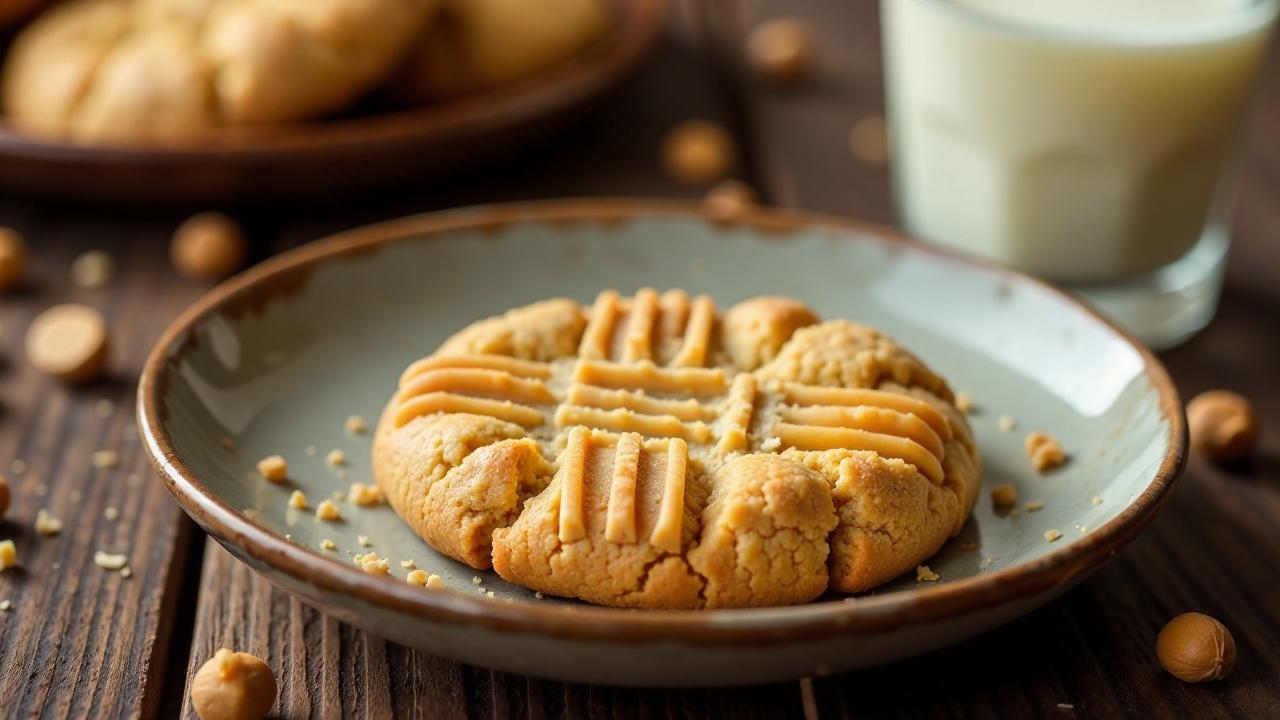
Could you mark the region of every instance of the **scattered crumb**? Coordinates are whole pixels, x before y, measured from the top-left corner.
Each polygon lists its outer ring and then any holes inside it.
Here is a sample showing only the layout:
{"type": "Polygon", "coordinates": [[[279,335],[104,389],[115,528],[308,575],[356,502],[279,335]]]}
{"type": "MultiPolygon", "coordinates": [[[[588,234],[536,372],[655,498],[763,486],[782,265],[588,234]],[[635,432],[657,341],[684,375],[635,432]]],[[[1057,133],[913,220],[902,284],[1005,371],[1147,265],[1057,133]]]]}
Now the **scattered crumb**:
{"type": "Polygon", "coordinates": [[[15,567],[19,564],[15,545],[12,540],[4,540],[0,542],[0,570],[4,570],[10,568],[15,567]]]}
{"type": "Polygon", "coordinates": [[[401,561],[400,566],[405,569],[415,569],[416,565],[415,561],[411,559],[401,561]]]}
{"type": "Polygon", "coordinates": [[[1028,512],[1036,512],[1042,510],[1044,507],[1044,502],[1037,500],[1033,500],[1025,503],[1025,507],[1028,512]]]}
{"type": "Polygon", "coordinates": [[[973,398],[970,394],[963,392],[957,392],[954,397],[954,404],[959,411],[967,415],[972,413],[974,406],[974,402],[973,398]]]}
{"type": "Polygon", "coordinates": [[[215,212],[200,212],[183,221],[174,232],[170,242],[169,250],[171,263],[179,275],[192,280],[218,280],[232,274],[244,264],[248,246],[243,231],[236,221],[224,214],[215,212]]]}
{"type": "Polygon", "coordinates": [[[1099,496],[1094,496],[1090,502],[1095,506],[1103,504],[1103,499],[1099,496]]]}
{"type": "Polygon", "coordinates": [[[101,551],[96,551],[94,555],[94,563],[99,567],[110,570],[120,570],[126,566],[128,561],[127,556],[123,554],[112,554],[101,551]]]}
{"type": "Polygon", "coordinates": [[[125,482],[128,487],[137,489],[142,486],[143,482],[141,476],[136,474],[131,474],[126,477],[125,482]]]}
{"type": "Polygon", "coordinates": [[[389,573],[389,561],[378,556],[376,552],[371,552],[366,554],[356,555],[354,559],[364,572],[372,574],[385,575],[389,573]]]}
{"type": "Polygon", "coordinates": [[[359,535],[357,539],[360,546],[365,547],[370,547],[371,543],[367,535],[359,535]]]}
{"type": "Polygon", "coordinates": [[[1004,432],[1011,432],[1017,426],[1013,418],[1007,415],[1003,415],[998,419],[997,424],[999,429],[1004,432]]]}
{"type": "Polygon", "coordinates": [[[1051,529],[1044,532],[1044,536],[1045,540],[1051,543],[1056,541],[1062,537],[1062,533],[1055,529],[1051,529]]]}
{"type": "Polygon", "coordinates": [[[287,533],[284,535],[284,539],[289,542],[293,542],[293,538],[291,534],[287,533]]]}
{"type": "Polygon", "coordinates": [[[358,415],[350,415],[345,422],[345,428],[349,433],[356,434],[364,434],[367,430],[367,425],[364,419],[358,415]]]}
{"type": "Polygon", "coordinates": [[[28,328],[24,343],[28,363],[41,373],[68,383],[82,383],[99,377],[107,359],[108,331],[106,319],[99,310],[85,305],[71,303],[54,306],[38,314],[28,328]]]}
{"type": "Polygon", "coordinates": [[[291,494],[288,501],[288,507],[301,510],[309,508],[308,502],[304,493],[299,490],[294,490],[291,494]]]}
{"type": "Polygon", "coordinates": [[[113,506],[109,506],[104,509],[103,515],[106,520],[111,521],[116,521],[119,517],[119,510],[113,506]]]}
{"type": "Polygon", "coordinates": [[[535,599],[540,600],[544,599],[544,594],[540,591],[536,591],[534,594],[535,599]]]}
{"type": "Polygon", "coordinates": [[[884,116],[872,115],[860,119],[852,127],[850,133],[850,148],[856,158],[867,164],[884,164],[889,158],[888,129],[884,116]]]}
{"type": "Polygon", "coordinates": [[[430,576],[424,570],[413,570],[406,575],[405,580],[409,583],[424,587],[427,585],[430,576]]]}
{"type": "Polygon", "coordinates": [[[37,513],[34,526],[37,533],[43,536],[54,536],[61,532],[63,525],[61,520],[50,515],[46,509],[40,509],[37,513]]]}
{"type": "Polygon", "coordinates": [[[477,575],[472,577],[472,583],[475,585],[480,585],[482,582],[482,578],[477,575]]]}
{"type": "Polygon", "coordinates": [[[320,545],[323,550],[330,551],[335,550],[337,546],[331,539],[326,538],[321,541],[320,545]]]}
{"type": "Polygon", "coordinates": [[[97,416],[104,419],[111,417],[114,413],[115,409],[115,404],[112,400],[105,398],[97,400],[94,406],[94,411],[97,416]]]}
{"type": "Polygon", "coordinates": [[[1045,472],[1065,464],[1066,456],[1062,447],[1057,440],[1039,431],[1032,431],[1025,440],[1025,450],[1034,468],[1039,472],[1045,472]]]}
{"type": "Polygon", "coordinates": [[[236,448],[234,441],[230,438],[225,436],[220,439],[220,444],[223,449],[229,451],[234,451],[236,448]]]}
{"type": "Polygon", "coordinates": [[[1017,492],[1014,485],[1006,483],[998,486],[991,490],[990,495],[993,505],[997,507],[1006,508],[1016,505],[1017,501],[1017,492]]]}
{"type": "Polygon", "coordinates": [[[48,488],[46,484],[42,483],[38,483],[33,490],[34,494],[41,497],[48,495],[48,488]]]}
{"type": "Polygon", "coordinates": [[[280,483],[286,481],[288,470],[287,463],[283,457],[279,455],[273,455],[264,458],[257,463],[258,472],[266,479],[271,482],[280,483]]]}
{"type": "Polygon", "coordinates": [[[6,599],[0,601],[0,611],[7,612],[11,610],[12,604],[10,600],[6,599]]]}
{"type": "Polygon", "coordinates": [[[369,506],[381,504],[384,498],[381,489],[376,486],[366,485],[365,483],[357,482],[350,485],[349,496],[352,503],[359,506],[369,506]]]}
{"type": "Polygon", "coordinates": [[[92,456],[92,466],[98,469],[112,469],[119,466],[119,456],[117,452],[113,450],[100,450],[94,452],[92,456]]]}
{"type": "Polygon", "coordinates": [[[318,454],[318,449],[313,445],[308,445],[305,450],[306,455],[310,456],[314,456],[318,454]]]}
{"type": "Polygon", "coordinates": [[[20,475],[26,472],[28,465],[26,461],[22,459],[13,459],[10,464],[10,471],[15,475],[20,475]]]}
{"type": "Polygon", "coordinates": [[[492,600],[495,596],[495,592],[490,590],[485,592],[486,597],[492,600]]]}
{"type": "Polygon", "coordinates": [[[778,437],[770,437],[761,444],[761,451],[770,452],[777,450],[781,447],[782,443],[781,439],[778,437]]]}
{"type": "Polygon", "coordinates": [[[345,453],[339,449],[333,449],[326,455],[326,462],[331,466],[342,466],[346,465],[345,453]]]}
{"type": "Polygon", "coordinates": [[[130,567],[126,566],[120,570],[120,574],[122,578],[128,578],[132,576],[132,571],[130,567]]]}
{"type": "Polygon", "coordinates": [[[341,514],[338,506],[328,499],[320,503],[316,510],[316,517],[321,520],[330,521],[336,521],[341,519],[341,514]]]}
{"type": "Polygon", "coordinates": [[[928,565],[921,565],[916,568],[916,576],[917,582],[935,582],[940,579],[940,575],[932,570],[928,565]]]}
{"type": "Polygon", "coordinates": [[[108,285],[114,275],[115,267],[114,259],[107,252],[100,250],[92,250],[79,255],[71,264],[70,273],[73,284],[84,289],[98,289],[108,285]]]}
{"type": "Polygon", "coordinates": [[[427,578],[425,585],[428,589],[439,590],[445,589],[446,585],[442,577],[435,574],[430,574],[427,578]]]}
{"type": "Polygon", "coordinates": [[[1083,524],[1079,526],[1078,525],[1078,529],[1081,534],[1084,534],[1088,532],[1088,526],[1083,524]]]}
{"type": "Polygon", "coordinates": [[[1067,710],[1071,710],[1075,708],[1075,705],[1070,703],[1065,703],[1061,702],[1057,704],[1057,708],[1067,710]]]}

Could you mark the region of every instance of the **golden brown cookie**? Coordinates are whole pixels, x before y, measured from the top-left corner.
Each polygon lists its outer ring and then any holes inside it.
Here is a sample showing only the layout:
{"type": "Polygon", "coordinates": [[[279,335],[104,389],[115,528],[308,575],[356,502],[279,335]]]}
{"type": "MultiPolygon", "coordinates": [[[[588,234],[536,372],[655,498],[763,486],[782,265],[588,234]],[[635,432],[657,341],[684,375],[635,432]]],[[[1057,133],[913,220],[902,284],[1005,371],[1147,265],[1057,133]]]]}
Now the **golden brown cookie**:
{"type": "Polygon", "coordinates": [[[720,317],[710,297],[642,289],[629,299],[607,290],[588,308],[564,299],[545,301],[473,324],[445,342],[438,352],[409,366],[383,416],[375,437],[374,474],[392,506],[434,548],[476,568],[493,567],[503,578],[538,591],[614,606],[656,608],[752,607],[806,602],[829,590],[858,593],[884,583],[926,560],[963,526],[977,497],[980,469],[972,433],[944,381],[889,338],[850,321],[823,321],[795,299],[768,297],[744,301],[720,317]]]}
{"type": "Polygon", "coordinates": [[[22,130],[89,141],[166,139],[221,125],[247,125],[305,119],[340,109],[381,81],[400,61],[435,9],[436,0],[75,0],[49,10],[18,35],[5,61],[0,96],[5,114],[22,130]]]}

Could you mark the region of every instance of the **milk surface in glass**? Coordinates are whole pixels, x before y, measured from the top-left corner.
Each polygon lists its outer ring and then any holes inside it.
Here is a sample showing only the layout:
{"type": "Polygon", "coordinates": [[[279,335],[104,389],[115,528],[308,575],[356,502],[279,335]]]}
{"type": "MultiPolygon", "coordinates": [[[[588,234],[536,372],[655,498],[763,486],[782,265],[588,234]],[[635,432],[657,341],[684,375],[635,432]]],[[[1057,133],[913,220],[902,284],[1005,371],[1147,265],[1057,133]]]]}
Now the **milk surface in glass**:
{"type": "Polygon", "coordinates": [[[1154,270],[1182,258],[1206,233],[1221,232],[1230,192],[1219,192],[1238,128],[1276,13],[1276,0],[882,0],[896,196],[903,222],[916,234],[1064,282],[1110,281],[1154,270]]]}

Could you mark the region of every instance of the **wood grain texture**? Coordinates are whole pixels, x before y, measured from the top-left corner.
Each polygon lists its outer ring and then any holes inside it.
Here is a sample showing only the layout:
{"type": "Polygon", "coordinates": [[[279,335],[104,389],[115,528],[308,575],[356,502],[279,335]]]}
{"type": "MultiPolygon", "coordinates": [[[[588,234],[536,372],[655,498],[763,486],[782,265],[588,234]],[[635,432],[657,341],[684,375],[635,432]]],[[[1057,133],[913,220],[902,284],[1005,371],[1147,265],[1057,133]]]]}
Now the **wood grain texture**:
{"type": "Polygon", "coordinates": [[[13,490],[13,503],[0,527],[0,538],[15,539],[23,567],[0,573],[0,599],[10,600],[13,609],[0,615],[0,717],[45,715],[54,717],[127,716],[156,708],[163,680],[172,607],[166,602],[180,573],[192,527],[157,480],[153,481],[133,420],[134,381],[148,349],[173,312],[190,302],[200,289],[175,282],[155,282],[168,275],[167,260],[154,252],[151,225],[117,217],[77,215],[72,222],[63,208],[5,208],[0,220],[25,233],[33,254],[26,287],[0,301],[5,366],[0,373],[0,465],[13,490]],[[84,387],[67,388],[40,375],[26,363],[21,351],[23,335],[34,314],[47,307],[68,300],[99,307],[109,317],[112,351],[108,378],[84,387]],[[85,290],[71,286],[67,270],[75,255],[91,247],[110,247],[117,263],[116,279],[107,289],[85,290]],[[131,578],[96,566],[92,560],[96,550],[128,555],[131,578]],[[59,536],[40,536],[32,525],[41,507],[65,524],[59,536]],[[119,468],[93,468],[93,452],[112,449],[120,455],[119,468]],[[119,516],[113,520],[104,515],[110,506],[119,516]]]}

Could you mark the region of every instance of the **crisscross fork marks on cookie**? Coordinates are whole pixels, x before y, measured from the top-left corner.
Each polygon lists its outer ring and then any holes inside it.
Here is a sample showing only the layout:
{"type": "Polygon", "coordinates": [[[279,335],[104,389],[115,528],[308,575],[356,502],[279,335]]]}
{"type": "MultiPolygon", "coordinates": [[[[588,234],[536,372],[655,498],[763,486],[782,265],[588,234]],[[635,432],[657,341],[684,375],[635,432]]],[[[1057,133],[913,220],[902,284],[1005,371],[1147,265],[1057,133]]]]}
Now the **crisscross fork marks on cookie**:
{"type": "Polygon", "coordinates": [[[670,355],[666,365],[673,367],[703,367],[706,363],[714,327],[715,303],[709,296],[700,295],[690,303],[686,294],[680,291],[671,291],[659,297],[654,289],[645,288],[637,291],[633,300],[624,300],[613,290],[601,292],[592,307],[591,316],[580,342],[578,357],[585,360],[611,360],[623,363],[650,361],[661,364],[670,355]],[[669,349],[678,345],[673,353],[669,349]]]}
{"type": "Polygon", "coordinates": [[[587,483],[610,482],[605,520],[605,537],[610,543],[634,544],[638,537],[637,493],[641,463],[661,463],[660,476],[663,484],[657,517],[647,541],[655,547],[671,553],[680,553],[682,540],[688,453],[688,445],[677,437],[651,443],[648,448],[638,433],[615,435],[577,426],[571,430],[560,463],[560,500],[558,522],[559,539],[563,544],[582,540],[587,535],[585,498],[587,483]],[[589,459],[593,452],[612,452],[611,473],[594,473],[589,471],[589,459]]]}
{"type": "Polygon", "coordinates": [[[794,404],[780,406],[773,431],[783,446],[806,450],[852,449],[873,451],[885,457],[898,458],[912,465],[933,483],[941,483],[943,478],[944,441],[951,438],[952,430],[946,417],[926,402],[906,395],[875,390],[820,387],[789,383],[782,387],[783,400],[794,404]]]}
{"type": "Polygon", "coordinates": [[[530,404],[554,404],[555,397],[544,381],[552,376],[548,364],[529,362],[498,355],[462,355],[458,356],[433,356],[416,362],[402,375],[395,401],[394,424],[399,428],[418,416],[441,412],[448,413],[459,412],[490,416],[527,427],[538,426],[546,420],[544,414],[530,404]]]}

